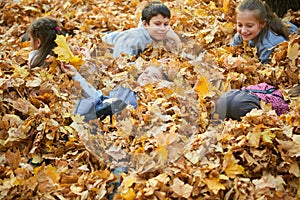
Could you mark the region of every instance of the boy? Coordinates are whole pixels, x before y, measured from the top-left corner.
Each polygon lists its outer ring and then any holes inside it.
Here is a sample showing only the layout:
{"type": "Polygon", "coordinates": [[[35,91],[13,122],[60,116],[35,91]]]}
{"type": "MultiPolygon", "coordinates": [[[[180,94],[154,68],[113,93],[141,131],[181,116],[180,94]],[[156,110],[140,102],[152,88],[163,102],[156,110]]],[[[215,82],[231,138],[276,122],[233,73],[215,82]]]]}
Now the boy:
{"type": "Polygon", "coordinates": [[[141,18],[143,26],[139,26],[139,28],[134,28],[121,32],[114,32],[110,33],[103,37],[103,41],[114,45],[113,57],[120,57],[121,53],[132,55],[137,55],[143,52],[148,44],[150,44],[153,42],[157,42],[169,40],[173,43],[177,45],[181,43],[180,39],[176,33],[171,29],[169,25],[171,14],[169,8],[161,2],[156,1],[148,3],[142,12],[142,18],[141,18]]]}

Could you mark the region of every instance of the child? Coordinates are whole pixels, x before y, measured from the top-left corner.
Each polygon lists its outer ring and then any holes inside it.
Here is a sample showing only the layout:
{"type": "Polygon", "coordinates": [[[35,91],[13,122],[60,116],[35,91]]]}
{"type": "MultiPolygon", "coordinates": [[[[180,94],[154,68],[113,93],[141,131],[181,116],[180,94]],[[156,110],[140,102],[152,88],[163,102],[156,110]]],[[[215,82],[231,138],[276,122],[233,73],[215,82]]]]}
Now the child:
{"type": "Polygon", "coordinates": [[[217,102],[216,109],[216,114],[218,114],[220,119],[230,118],[236,120],[240,120],[242,116],[244,116],[253,109],[260,109],[260,99],[267,103],[272,103],[272,109],[274,109],[278,115],[284,114],[289,110],[287,102],[284,99],[280,90],[266,83],[260,83],[260,84],[248,86],[249,87],[244,87],[240,90],[232,90],[222,95],[217,102]]]}
{"type": "Polygon", "coordinates": [[[257,48],[257,52],[259,59],[262,63],[269,63],[271,59],[270,58],[271,53],[273,52],[273,48],[280,43],[289,39],[289,34],[294,33],[299,34],[296,26],[290,23],[290,31],[287,27],[271,10],[268,5],[260,0],[245,0],[241,2],[236,11],[237,28],[237,32],[232,43],[233,47],[234,46],[242,44],[244,40],[249,46],[257,48]]]}
{"type": "Polygon", "coordinates": [[[28,34],[30,38],[30,44],[33,51],[30,52],[29,57],[29,68],[46,66],[48,64],[44,61],[48,55],[54,55],[53,48],[56,47],[55,39],[57,34],[62,34],[62,33],[58,24],[56,20],[47,17],[43,17],[36,20],[31,23],[28,29],[28,34]]]}
{"type": "MultiPolygon", "coordinates": [[[[79,74],[74,66],[70,65],[63,65],[62,63],[61,67],[62,71],[67,73],[71,77],[75,80],[79,82],[81,86],[83,91],[83,95],[85,98],[80,100],[77,104],[74,114],[79,114],[85,116],[85,121],[92,120],[98,118],[103,119],[107,116],[118,112],[125,108],[128,104],[136,108],[137,106],[137,100],[134,92],[128,88],[120,87],[110,92],[109,96],[104,96],[100,90],[98,91],[91,85],[79,74]]],[[[163,72],[161,68],[157,66],[148,66],[140,75],[137,80],[137,83],[142,86],[149,83],[153,84],[165,80],[167,80],[167,76],[163,72]]]]}
{"type": "Polygon", "coordinates": [[[171,15],[169,8],[161,2],[155,1],[147,4],[145,8],[142,11],[142,26],[139,26],[139,28],[134,28],[121,32],[113,32],[108,34],[103,37],[103,41],[114,45],[114,49],[113,54],[114,57],[119,57],[123,53],[131,55],[137,55],[145,50],[147,44],[154,42],[166,41],[167,38],[177,45],[181,43],[180,39],[176,33],[171,29],[169,24],[171,15]]]}

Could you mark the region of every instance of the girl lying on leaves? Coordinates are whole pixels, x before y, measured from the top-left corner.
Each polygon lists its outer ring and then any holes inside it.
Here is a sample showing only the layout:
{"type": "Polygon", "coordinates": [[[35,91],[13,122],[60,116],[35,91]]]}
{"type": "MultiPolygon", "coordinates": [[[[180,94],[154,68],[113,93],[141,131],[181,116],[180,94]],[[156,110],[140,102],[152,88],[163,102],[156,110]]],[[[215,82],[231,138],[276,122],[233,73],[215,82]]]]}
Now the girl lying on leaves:
{"type": "MultiPolygon", "coordinates": [[[[96,89],[91,85],[79,74],[74,66],[62,64],[61,67],[62,71],[66,73],[75,80],[79,82],[83,90],[83,95],[85,98],[80,100],[77,104],[74,114],[79,114],[85,116],[85,121],[92,120],[98,118],[103,119],[107,116],[118,112],[125,108],[128,104],[136,108],[137,106],[137,101],[136,97],[135,92],[130,89],[121,86],[116,89],[112,90],[108,96],[103,95],[101,91],[96,89]]],[[[137,80],[137,83],[142,86],[150,83],[152,84],[167,80],[167,76],[163,72],[161,68],[157,66],[152,66],[150,65],[141,73],[137,80]]]]}
{"type": "Polygon", "coordinates": [[[256,85],[251,85],[247,87],[243,87],[242,89],[238,90],[232,90],[225,93],[221,96],[217,102],[216,109],[216,114],[218,114],[220,119],[226,119],[230,118],[236,120],[241,120],[241,117],[244,116],[253,109],[260,109],[260,99],[266,103],[271,103],[272,107],[276,112],[279,115],[286,113],[289,109],[288,103],[284,99],[281,91],[277,88],[266,83],[261,83],[256,85]]]}
{"type": "Polygon", "coordinates": [[[39,18],[32,22],[28,28],[27,34],[28,34],[30,39],[30,43],[32,50],[29,55],[29,59],[28,63],[30,68],[46,66],[48,65],[45,61],[46,57],[49,55],[54,55],[53,49],[58,45],[55,43],[56,37],[56,35],[61,35],[62,33],[58,24],[56,20],[46,17],[42,17],[44,18],[39,18]]]}
{"type": "Polygon", "coordinates": [[[245,41],[249,46],[257,48],[257,54],[261,62],[265,64],[270,62],[270,56],[272,53],[275,46],[289,39],[289,34],[294,33],[298,34],[298,30],[296,26],[290,23],[286,24],[282,22],[282,20],[275,15],[266,3],[260,0],[243,0],[237,8],[236,13],[237,28],[237,32],[233,39],[232,46],[242,45],[245,41]],[[291,27],[288,29],[287,25],[291,27]]]}

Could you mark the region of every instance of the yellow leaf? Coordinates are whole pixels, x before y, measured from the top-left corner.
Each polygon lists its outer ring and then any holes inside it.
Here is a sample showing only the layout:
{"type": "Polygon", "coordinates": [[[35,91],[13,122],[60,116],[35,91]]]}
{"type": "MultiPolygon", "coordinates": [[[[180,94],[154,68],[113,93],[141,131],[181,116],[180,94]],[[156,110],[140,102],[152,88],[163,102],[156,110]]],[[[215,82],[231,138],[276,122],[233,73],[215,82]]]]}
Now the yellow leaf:
{"type": "Polygon", "coordinates": [[[55,42],[56,42],[57,46],[52,50],[58,55],[57,60],[72,64],[73,65],[78,69],[79,66],[84,63],[83,62],[82,59],[77,56],[74,56],[66,41],[66,38],[62,35],[57,35],[55,42]]]}
{"type": "Polygon", "coordinates": [[[209,93],[209,84],[207,78],[202,76],[202,77],[199,78],[194,89],[198,94],[198,96],[202,97],[208,95],[209,93]]]}
{"type": "Polygon", "coordinates": [[[46,166],[45,171],[44,169],[45,173],[46,174],[52,179],[54,183],[58,183],[58,182],[60,178],[60,174],[56,168],[57,167],[55,167],[50,164],[51,165],[46,166]]]}
{"type": "Polygon", "coordinates": [[[62,35],[57,35],[56,39],[55,41],[58,46],[53,49],[53,50],[58,56],[57,60],[62,61],[69,63],[74,56],[69,47],[66,41],[66,38],[62,35]]]}
{"type": "Polygon", "coordinates": [[[32,154],[32,163],[36,163],[34,164],[40,163],[44,160],[43,159],[39,154],[32,154]]]}
{"type": "Polygon", "coordinates": [[[230,178],[234,178],[237,176],[235,175],[242,174],[244,170],[244,168],[236,163],[238,162],[235,158],[231,152],[227,152],[224,157],[224,161],[223,164],[225,168],[225,172],[228,177],[230,178]]]}
{"type": "Polygon", "coordinates": [[[235,178],[237,176],[235,175],[242,174],[244,170],[244,168],[243,167],[237,164],[230,164],[226,167],[225,171],[226,175],[231,178],[235,178]]]}
{"type": "Polygon", "coordinates": [[[168,157],[168,150],[163,146],[158,146],[157,151],[161,162],[164,163],[167,161],[168,157]]]}
{"type": "Polygon", "coordinates": [[[135,199],[136,193],[135,195],[135,191],[131,188],[130,188],[126,190],[121,193],[121,196],[126,200],[131,200],[135,199]]]}
{"type": "Polygon", "coordinates": [[[18,67],[17,66],[14,70],[14,74],[10,77],[15,77],[24,78],[28,76],[29,74],[29,73],[26,68],[18,67]]]}
{"type": "Polygon", "coordinates": [[[220,184],[220,179],[218,178],[208,178],[210,179],[205,179],[205,181],[209,189],[212,190],[213,193],[216,194],[220,191],[218,190],[224,190],[226,189],[224,185],[221,182],[220,184]]]}
{"type": "Polygon", "coordinates": [[[127,188],[131,187],[131,185],[137,181],[136,177],[132,176],[129,176],[125,177],[122,183],[122,185],[125,187],[123,188],[127,188]]]}
{"type": "Polygon", "coordinates": [[[224,12],[228,12],[230,8],[230,4],[231,0],[223,0],[223,10],[224,12]]]}
{"type": "Polygon", "coordinates": [[[273,143],[273,141],[272,141],[276,136],[276,134],[271,132],[272,131],[268,129],[268,130],[263,131],[262,136],[263,141],[269,143],[273,143]]]}
{"type": "Polygon", "coordinates": [[[203,9],[199,8],[197,9],[195,9],[194,14],[195,16],[200,17],[204,17],[208,16],[207,11],[203,9]]]}
{"type": "Polygon", "coordinates": [[[70,64],[71,64],[77,68],[78,70],[79,66],[81,66],[84,62],[80,57],[76,56],[75,55],[72,59],[71,57],[70,64]]]}

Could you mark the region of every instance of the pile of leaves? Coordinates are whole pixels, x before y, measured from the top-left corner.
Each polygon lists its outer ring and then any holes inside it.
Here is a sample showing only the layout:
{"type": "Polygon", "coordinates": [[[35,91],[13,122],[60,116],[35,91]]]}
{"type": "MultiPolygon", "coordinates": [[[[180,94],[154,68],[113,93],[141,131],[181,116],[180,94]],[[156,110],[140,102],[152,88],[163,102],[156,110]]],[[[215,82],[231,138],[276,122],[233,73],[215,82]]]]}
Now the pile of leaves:
{"type": "MultiPolygon", "coordinates": [[[[137,26],[141,10],[146,2],[132,1],[114,1],[80,0],[64,1],[49,0],[37,1],[20,1],[1,2],[0,31],[1,48],[0,55],[0,114],[0,197],[7,199],[104,199],[112,198],[121,199],[300,199],[300,121],[299,72],[300,58],[299,36],[293,35],[290,40],[276,47],[270,64],[261,64],[255,54],[255,49],[246,46],[236,47],[229,46],[234,34],[234,10],[238,2],[233,0],[197,1],[175,1],[165,2],[172,11],[172,26],[180,36],[185,45],[176,53],[167,52],[163,47],[150,47],[139,56],[114,59],[111,53],[111,47],[102,42],[101,38],[107,31],[124,30],[137,26]],[[80,73],[96,88],[107,94],[120,84],[136,91],[139,100],[137,109],[127,108],[115,115],[102,120],[94,120],[87,123],[81,116],[72,114],[76,104],[81,97],[81,86],[60,71],[60,61],[53,57],[48,58],[49,67],[29,69],[27,61],[30,50],[29,42],[22,42],[22,36],[31,22],[41,16],[49,16],[58,20],[69,45],[89,48],[92,54],[92,60],[85,62],[79,69],[80,73]],[[221,93],[230,89],[254,84],[264,82],[276,85],[284,91],[284,96],[289,103],[290,111],[278,117],[268,104],[262,104],[262,109],[252,111],[240,121],[229,120],[223,122],[212,120],[215,101],[221,93]],[[138,86],[135,79],[148,64],[161,65],[171,81],[153,85],[138,86]],[[119,172],[115,169],[127,168],[119,172]]],[[[289,12],[286,17],[297,25],[300,21],[299,12],[289,12]]]]}

